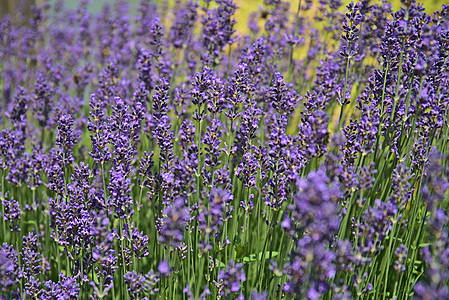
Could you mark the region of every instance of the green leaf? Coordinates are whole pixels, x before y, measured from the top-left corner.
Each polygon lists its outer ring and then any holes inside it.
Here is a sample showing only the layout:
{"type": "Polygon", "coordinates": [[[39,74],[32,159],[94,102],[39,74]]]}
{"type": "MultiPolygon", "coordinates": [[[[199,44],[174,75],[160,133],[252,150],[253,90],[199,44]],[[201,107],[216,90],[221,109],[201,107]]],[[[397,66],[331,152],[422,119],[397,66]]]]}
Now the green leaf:
{"type": "MultiPolygon", "coordinates": [[[[248,263],[256,261],[260,261],[262,258],[263,253],[261,252],[258,254],[252,254],[248,256],[243,257],[243,264],[248,263]]],[[[279,255],[279,252],[273,251],[271,252],[269,251],[265,253],[265,259],[269,259],[275,257],[279,255]],[[271,253],[271,257],[270,255],[271,253]]]]}
{"type": "Polygon", "coordinates": [[[98,276],[97,278],[97,273],[96,272],[92,272],[93,276],[93,280],[95,283],[99,283],[98,276]]]}
{"type": "Polygon", "coordinates": [[[242,244],[238,244],[235,246],[235,250],[236,254],[235,254],[237,259],[239,259],[243,256],[244,248],[242,244]]]}

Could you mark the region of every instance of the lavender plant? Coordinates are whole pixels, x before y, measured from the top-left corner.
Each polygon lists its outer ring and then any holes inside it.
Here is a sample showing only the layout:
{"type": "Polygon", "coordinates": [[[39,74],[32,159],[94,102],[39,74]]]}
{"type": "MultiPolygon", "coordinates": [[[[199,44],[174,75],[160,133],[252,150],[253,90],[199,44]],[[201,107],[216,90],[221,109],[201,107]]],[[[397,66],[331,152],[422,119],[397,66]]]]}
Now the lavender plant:
{"type": "Polygon", "coordinates": [[[309,1],[263,0],[249,16],[246,32],[238,1],[224,0],[155,1],[141,0],[135,12],[125,0],[107,3],[97,15],[88,12],[89,0],[80,0],[77,10],[65,8],[63,1],[33,7],[29,20],[19,13],[0,17],[0,193],[0,299],[443,299],[449,298],[449,196],[449,91],[448,87],[449,5],[443,5],[433,12],[415,0],[342,2],[337,0],[309,1]]]}

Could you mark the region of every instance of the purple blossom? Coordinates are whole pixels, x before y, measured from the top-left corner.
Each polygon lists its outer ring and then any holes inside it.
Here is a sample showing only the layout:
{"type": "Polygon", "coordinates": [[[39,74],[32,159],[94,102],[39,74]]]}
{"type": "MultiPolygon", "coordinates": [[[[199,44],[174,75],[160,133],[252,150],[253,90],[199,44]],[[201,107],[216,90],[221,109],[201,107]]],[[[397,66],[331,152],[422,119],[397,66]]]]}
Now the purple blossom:
{"type": "Polygon", "coordinates": [[[111,154],[108,147],[109,137],[110,133],[107,128],[107,118],[104,111],[104,102],[98,97],[94,93],[90,97],[90,116],[88,119],[87,126],[88,130],[92,133],[90,137],[92,141],[92,150],[89,154],[91,155],[95,162],[103,164],[111,159],[111,154]]]}
{"type": "Polygon", "coordinates": [[[18,284],[21,277],[19,271],[18,258],[13,246],[7,245],[9,244],[4,243],[0,248],[0,290],[4,293],[8,292],[18,284]]]}
{"type": "Polygon", "coordinates": [[[42,255],[40,252],[42,251],[41,247],[37,240],[37,235],[31,232],[27,234],[29,235],[23,237],[23,247],[21,255],[23,262],[23,267],[22,271],[25,278],[37,278],[40,274],[50,270],[50,265],[42,255]]]}
{"type": "Polygon", "coordinates": [[[142,295],[149,295],[153,296],[160,290],[157,286],[160,279],[153,271],[147,273],[142,275],[137,274],[135,271],[130,271],[125,274],[124,279],[126,284],[128,288],[129,295],[131,299],[149,299],[146,296],[142,298],[142,295]]]}
{"type": "Polygon", "coordinates": [[[121,166],[116,167],[111,169],[111,178],[109,186],[110,194],[108,201],[108,205],[114,208],[117,217],[123,219],[127,218],[133,215],[134,212],[133,207],[133,200],[130,195],[131,189],[131,180],[125,175],[127,175],[121,166]]]}
{"type": "Polygon", "coordinates": [[[169,245],[173,247],[177,247],[183,239],[184,230],[186,225],[190,218],[189,210],[186,206],[185,200],[181,198],[176,198],[174,202],[167,205],[163,212],[163,217],[159,221],[158,229],[159,235],[159,242],[169,245]]]}
{"type": "Polygon", "coordinates": [[[163,260],[163,261],[160,262],[158,266],[158,270],[162,277],[163,276],[169,276],[170,274],[170,269],[169,264],[168,262],[163,260]]]}
{"type": "Polygon", "coordinates": [[[51,281],[51,280],[44,283],[44,287],[46,287],[42,290],[41,299],[48,300],[57,298],[60,299],[77,299],[79,296],[80,289],[79,285],[76,281],[76,279],[68,276],[66,277],[62,271],[59,276],[61,281],[55,282],[51,281]]]}
{"type": "MultiPolygon", "coordinates": [[[[241,292],[242,287],[241,284],[246,281],[246,277],[243,268],[243,264],[239,263],[235,263],[231,260],[229,264],[226,268],[226,270],[222,270],[218,276],[219,281],[215,283],[216,287],[221,286],[223,287],[222,291],[220,295],[226,297],[228,295],[241,292]]],[[[240,293],[237,297],[243,299],[243,295],[240,293]]]]}
{"type": "Polygon", "coordinates": [[[15,224],[20,218],[22,214],[22,210],[21,210],[19,202],[14,199],[7,194],[2,198],[5,198],[3,199],[2,204],[4,208],[3,220],[5,221],[9,221],[11,223],[10,226],[11,231],[19,231],[21,230],[19,226],[20,225],[15,224]],[[10,198],[9,200],[7,199],[10,198]]]}
{"type": "Polygon", "coordinates": [[[246,188],[256,187],[256,175],[260,167],[259,163],[255,157],[255,156],[248,152],[248,153],[244,154],[241,162],[235,171],[235,175],[242,181],[246,188]]]}
{"type": "Polygon", "coordinates": [[[175,22],[171,25],[170,36],[171,42],[175,48],[182,48],[185,43],[191,38],[192,34],[197,17],[197,11],[198,5],[196,1],[191,0],[185,3],[184,7],[177,10],[176,15],[175,22]]]}
{"type": "Polygon", "coordinates": [[[62,114],[59,119],[58,124],[58,134],[56,138],[56,144],[59,148],[59,158],[62,166],[66,166],[73,163],[74,159],[72,152],[73,147],[76,143],[77,138],[73,130],[74,122],[70,115],[62,114]]]}

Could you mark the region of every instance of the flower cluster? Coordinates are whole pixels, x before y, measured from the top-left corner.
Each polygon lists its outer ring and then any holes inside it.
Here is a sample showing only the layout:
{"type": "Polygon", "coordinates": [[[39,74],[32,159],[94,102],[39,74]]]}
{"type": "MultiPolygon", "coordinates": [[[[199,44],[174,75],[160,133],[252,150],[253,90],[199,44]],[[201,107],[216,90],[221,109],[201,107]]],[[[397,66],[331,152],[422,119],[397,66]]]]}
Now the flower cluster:
{"type": "Polygon", "coordinates": [[[27,7],[28,1],[18,1],[17,11],[0,16],[0,265],[0,299],[374,299],[449,299],[449,222],[448,201],[449,179],[449,5],[436,6],[438,1],[428,1],[423,5],[414,0],[375,1],[307,0],[212,0],[140,1],[134,10],[126,0],[108,1],[98,13],[91,12],[89,0],[80,0],[77,9],[67,8],[62,0],[27,7]]]}

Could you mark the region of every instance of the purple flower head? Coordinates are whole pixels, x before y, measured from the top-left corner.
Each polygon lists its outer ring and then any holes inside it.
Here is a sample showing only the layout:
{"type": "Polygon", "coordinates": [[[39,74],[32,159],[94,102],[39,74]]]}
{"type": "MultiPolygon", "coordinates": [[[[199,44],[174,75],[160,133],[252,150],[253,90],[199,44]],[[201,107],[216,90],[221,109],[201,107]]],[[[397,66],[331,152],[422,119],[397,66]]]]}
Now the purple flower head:
{"type": "Polygon", "coordinates": [[[92,177],[93,177],[93,173],[89,166],[83,162],[79,162],[81,163],[74,166],[74,171],[71,176],[72,181],[74,186],[80,190],[85,193],[89,192],[91,186],[89,182],[92,177]]]}
{"type": "Polygon", "coordinates": [[[426,169],[426,171],[423,180],[424,185],[422,189],[423,196],[423,200],[427,203],[430,211],[434,210],[445,198],[445,194],[449,187],[449,173],[446,168],[443,162],[443,156],[433,149],[429,155],[430,165],[426,169]]]}
{"type": "Polygon", "coordinates": [[[11,231],[20,231],[20,227],[18,225],[14,224],[19,220],[22,213],[19,202],[15,200],[6,193],[6,194],[3,201],[2,200],[2,204],[4,208],[4,213],[3,217],[4,221],[8,221],[11,223],[10,227],[11,231]]]}
{"type": "Polygon", "coordinates": [[[198,2],[190,0],[184,4],[183,7],[177,10],[176,15],[175,22],[172,24],[170,32],[170,38],[171,42],[175,48],[182,48],[185,43],[191,38],[195,23],[197,19],[197,14],[198,2]]]}
{"type": "Polygon", "coordinates": [[[92,248],[92,260],[102,267],[96,270],[99,275],[104,277],[104,284],[107,286],[112,284],[114,272],[118,268],[117,263],[117,257],[113,248],[114,235],[109,228],[110,224],[110,221],[103,209],[101,212],[92,212],[92,217],[93,221],[90,228],[93,243],[92,248]]]}
{"type": "Polygon", "coordinates": [[[196,129],[194,124],[189,120],[184,120],[182,124],[181,125],[179,132],[180,144],[184,151],[188,149],[190,145],[194,144],[195,140],[195,135],[196,129]]]}
{"type": "Polygon", "coordinates": [[[119,70],[117,66],[117,62],[115,58],[111,57],[107,64],[100,73],[100,77],[98,81],[98,87],[95,94],[103,104],[105,107],[112,104],[112,100],[117,94],[117,79],[119,76],[119,70]]]}
{"type": "Polygon", "coordinates": [[[7,293],[10,289],[15,287],[19,282],[20,277],[19,272],[18,258],[13,246],[9,245],[5,243],[0,247],[0,292],[7,293]]]}
{"type": "Polygon", "coordinates": [[[148,297],[141,298],[144,295],[149,295],[153,296],[160,290],[156,287],[159,281],[159,278],[152,270],[146,274],[140,275],[133,271],[127,272],[124,277],[125,283],[128,287],[129,296],[132,300],[136,299],[148,299],[148,297]]]}
{"type": "Polygon", "coordinates": [[[282,114],[289,115],[295,108],[298,98],[295,92],[290,89],[284,81],[284,79],[279,72],[275,72],[271,83],[270,90],[270,96],[269,100],[272,106],[277,112],[282,114]]]}
{"type": "Polygon", "coordinates": [[[16,157],[11,163],[10,167],[10,171],[6,177],[6,178],[10,183],[15,185],[19,187],[23,185],[26,181],[26,177],[28,173],[29,169],[29,154],[26,152],[24,152],[21,157],[16,157]]]}
{"type": "Polygon", "coordinates": [[[170,274],[170,270],[169,263],[167,261],[163,260],[159,263],[158,268],[158,270],[162,277],[163,276],[169,276],[170,274]]]}
{"type": "MultiPolygon", "coordinates": [[[[428,221],[430,225],[426,228],[429,234],[429,244],[425,246],[421,249],[421,254],[427,265],[426,272],[426,277],[416,284],[415,291],[420,299],[426,299],[434,297],[440,297],[445,298],[449,296],[449,290],[446,283],[449,279],[449,255],[449,236],[446,225],[449,219],[445,211],[438,208],[433,210],[433,213],[428,221]]],[[[407,250],[405,248],[403,252],[407,250]]]]}
{"type": "Polygon", "coordinates": [[[357,41],[359,38],[359,30],[358,26],[362,21],[365,17],[359,12],[362,7],[360,2],[354,5],[354,3],[352,2],[347,5],[348,12],[345,15],[344,20],[342,26],[343,30],[342,39],[346,42],[346,46],[343,46],[343,50],[339,53],[342,57],[349,59],[357,55],[357,41]]]}
{"type": "Polygon", "coordinates": [[[48,180],[47,187],[51,190],[61,195],[65,194],[64,193],[64,167],[60,164],[61,160],[59,154],[55,151],[52,152],[53,148],[50,152],[45,170],[47,174],[48,180]]]}
{"type": "Polygon", "coordinates": [[[41,292],[42,294],[42,290],[41,288],[42,284],[39,280],[38,278],[30,277],[25,284],[25,289],[27,296],[37,299],[40,298],[41,292]]]}
{"type": "Polygon", "coordinates": [[[163,26],[159,23],[161,23],[159,17],[155,17],[157,18],[154,18],[153,22],[150,28],[150,38],[151,36],[150,44],[156,47],[154,47],[153,56],[158,57],[162,54],[161,53],[162,39],[164,35],[164,30],[163,26]]]}
{"type": "Polygon", "coordinates": [[[153,88],[153,82],[151,74],[151,66],[152,68],[150,53],[145,49],[141,49],[140,52],[138,60],[139,66],[138,81],[145,87],[146,91],[150,92],[153,88]]]}
{"type": "Polygon", "coordinates": [[[37,240],[37,235],[32,232],[31,231],[28,235],[23,237],[23,247],[21,255],[23,262],[23,274],[26,278],[37,277],[42,273],[50,270],[50,265],[42,255],[40,252],[42,251],[41,247],[37,240]]]}
{"type": "Polygon", "coordinates": [[[42,152],[42,151],[39,147],[35,146],[32,150],[31,156],[29,158],[28,167],[28,171],[29,171],[27,180],[28,184],[28,187],[33,190],[34,190],[44,183],[43,182],[41,178],[41,174],[44,170],[45,166],[45,156],[42,152]]]}
{"type": "Polygon", "coordinates": [[[58,282],[48,281],[44,283],[44,287],[41,297],[41,299],[49,300],[54,299],[77,299],[79,296],[80,288],[78,283],[76,279],[68,276],[66,277],[62,271],[60,275],[59,274],[60,279],[58,282]]]}
{"type": "Polygon", "coordinates": [[[215,233],[219,232],[219,228],[228,217],[225,214],[225,212],[230,212],[232,207],[230,205],[233,199],[233,195],[227,190],[212,188],[210,193],[208,197],[208,201],[209,207],[205,207],[200,219],[199,226],[200,229],[209,233],[215,233]]]}
{"type": "Polygon", "coordinates": [[[59,119],[58,124],[58,133],[56,139],[56,144],[59,148],[59,158],[63,166],[69,165],[73,163],[74,159],[72,152],[73,146],[76,144],[77,138],[73,130],[74,122],[71,116],[66,114],[62,114],[59,119]]]}
{"type": "Polygon", "coordinates": [[[299,133],[300,145],[304,146],[303,150],[307,158],[320,157],[327,152],[327,146],[329,135],[328,126],[328,122],[329,117],[325,112],[320,110],[316,110],[301,123],[298,125],[300,134],[299,133]]]}
{"type": "Polygon", "coordinates": [[[241,115],[241,122],[239,128],[236,133],[235,145],[237,149],[236,151],[240,154],[242,154],[248,151],[253,141],[257,136],[257,131],[259,127],[260,116],[262,115],[262,111],[259,109],[252,107],[254,106],[245,107],[241,115]]]}
{"type": "Polygon", "coordinates": [[[107,128],[107,118],[104,111],[104,102],[98,97],[93,93],[90,97],[90,109],[89,113],[90,117],[88,118],[87,127],[91,133],[92,147],[92,151],[89,153],[95,162],[103,164],[111,159],[111,154],[108,147],[109,137],[110,134],[107,128]]]}
{"type": "Polygon", "coordinates": [[[391,201],[383,202],[379,199],[376,199],[374,205],[369,207],[358,224],[354,224],[354,226],[359,228],[353,232],[357,235],[361,245],[358,245],[360,253],[364,256],[369,256],[377,254],[379,251],[383,249],[382,242],[385,238],[388,231],[392,229],[394,216],[398,211],[397,205],[391,201]]]}
{"type": "Polygon", "coordinates": [[[248,153],[244,154],[241,162],[235,171],[235,175],[243,182],[246,188],[256,187],[256,175],[260,167],[259,163],[255,156],[248,152],[248,153]]]}
{"type": "Polygon", "coordinates": [[[206,13],[203,17],[201,22],[203,25],[203,48],[208,52],[210,64],[214,66],[218,64],[216,60],[219,56],[223,48],[228,44],[232,44],[234,41],[233,35],[235,31],[233,28],[236,22],[233,16],[237,8],[233,0],[221,0],[216,3],[218,3],[218,7],[208,11],[206,13]]]}
{"type": "Polygon", "coordinates": [[[118,166],[110,170],[111,176],[109,187],[110,193],[110,197],[108,201],[109,205],[115,208],[115,212],[118,218],[124,219],[133,215],[133,200],[130,195],[131,189],[131,181],[121,166],[118,166]]]}
{"type": "Polygon", "coordinates": [[[404,244],[400,244],[398,248],[394,252],[396,259],[394,266],[394,269],[399,272],[404,272],[406,269],[406,262],[408,249],[407,248],[404,244]]]}
{"type": "Polygon", "coordinates": [[[411,181],[414,176],[404,163],[402,163],[397,165],[393,172],[392,177],[392,193],[390,199],[395,202],[400,210],[405,209],[406,205],[411,198],[414,190],[410,181],[411,181]]]}
{"type": "MultiPolygon", "coordinates": [[[[139,259],[141,259],[149,254],[148,247],[148,236],[143,234],[143,231],[141,232],[140,233],[136,227],[133,227],[131,235],[130,240],[132,244],[132,249],[134,252],[135,256],[139,259]]],[[[125,233],[125,235],[130,235],[127,233],[125,233]]]]}
{"type": "Polygon", "coordinates": [[[337,200],[342,197],[342,193],[340,189],[340,185],[336,182],[330,182],[323,169],[309,173],[307,179],[297,178],[296,185],[298,190],[294,196],[294,205],[289,206],[293,214],[293,220],[300,223],[300,227],[307,231],[310,236],[314,241],[318,241],[322,239],[326,240],[330,240],[333,235],[338,228],[339,222],[337,200]]]}
{"type": "Polygon", "coordinates": [[[269,207],[273,209],[278,209],[282,206],[283,202],[287,200],[287,197],[290,193],[290,189],[289,180],[284,172],[283,173],[284,168],[282,167],[278,169],[278,172],[275,172],[272,177],[268,179],[262,190],[264,201],[265,199],[265,204],[269,207]]]}
{"type": "Polygon", "coordinates": [[[32,107],[41,128],[46,128],[53,123],[53,115],[54,105],[53,101],[55,92],[48,79],[43,74],[39,74],[37,77],[33,93],[33,98],[34,102],[32,107]]]}
{"type": "Polygon", "coordinates": [[[28,104],[29,100],[25,89],[21,86],[19,86],[16,91],[16,94],[12,102],[9,110],[5,114],[11,121],[16,129],[26,126],[26,116],[28,108],[28,104]]]}
{"type": "Polygon", "coordinates": [[[191,90],[192,103],[197,107],[193,115],[193,119],[197,121],[203,120],[206,116],[206,110],[203,106],[203,104],[207,103],[209,93],[209,89],[211,85],[214,78],[214,75],[212,71],[209,67],[204,67],[200,72],[196,73],[192,83],[192,92],[191,90]]]}
{"type": "Polygon", "coordinates": [[[21,157],[24,150],[24,142],[20,136],[20,131],[13,131],[9,128],[7,129],[3,129],[0,133],[0,161],[1,165],[0,166],[3,170],[12,168],[12,166],[17,165],[18,162],[16,160],[21,157]]]}
{"type": "Polygon", "coordinates": [[[220,158],[221,150],[220,145],[221,141],[220,139],[222,135],[222,123],[215,119],[212,122],[211,126],[208,126],[205,134],[202,141],[204,145],[204,149],[206,152],[205,161],[205,165],[210,168],[213,169],[217,167],[221,164],[220,158]]]}
{"type": "Polygon", "coordinates": [[[155,120],[156,123],[160,120],[162,116],[167,115],[168,108],[168,104],[170,88],[169,82],[163,76],[160,80],[160,84],[155,87],[155,93],[153,97],[153,102],[152,106],[153,110],[153,116],[155,120]]]}
{"type": "Polygon", "coordinates": [[[179,246],[183,239],[183,234],[188,221],[189,221],[190,217],[189,209],[186,206],[186,200],[182,198],[176,198],[174,202],[167,205],[163,212],[163,217],[160,221],[160,225],[158,226],[159,238],[159,242],[170,245],[173,247],[179,246]]]}
{"type": "Polygon", "coordinates": [[[161,165],[166,173],[169,171],[169,168],[173,161],[174,157],[173,141],[174,139],[174,131],[171,130],[172,125],[168,116],[163,116],[159,122],[158,122],[157,126],[154,131],[154,135],[156,139],[160,149],[160,153],[161,165]]]}
{"type": "Polygon", "coordinates": [[[139,40],[144,38],[145,37],[146,37],[147,32],[151,25],[154,17],[155,17],[157,9],[156,8],[156,4],[154,3],[150,0],[141,0],[137,9],[138,13],[136,19],[136,27],[137,25],[136,31],[137,35],[139,38],[139,40]]]}
{"type": "Polygon", "coordinates": [[[221,270],[218,276],[218,279],[224,288],[220,295],[223,296],[231,294],[241,292],[241,284],[246,281],[246,277],[243,268],[243,264],[239,263],[235,263],[231,260],[229,264],[225,270],[221,270]]]}
{"type": "Polygon", "coordinates": [[[189,300],[194,299],[192,292],[190,288],[190,284],[188,283],[187,283],[185,288],[183,289],[183,293],[187,294],[187,296],[189,300]]]}
{"type": "Polygon", "coordinates": [[[268,292],[263,292],[259,293],[255,291],[254,290],[251,294],[251,300],[267,300],[268,298],[268,292]]]}
{"type": "Polygon", "coordinates": [[[211,81],[211,82],[208,94],[207,109],[213,115],[214,119],[216,115],[222,112],[226,105],[225,92],[225,86],[220,78],[214,76],[211,81]]]}

